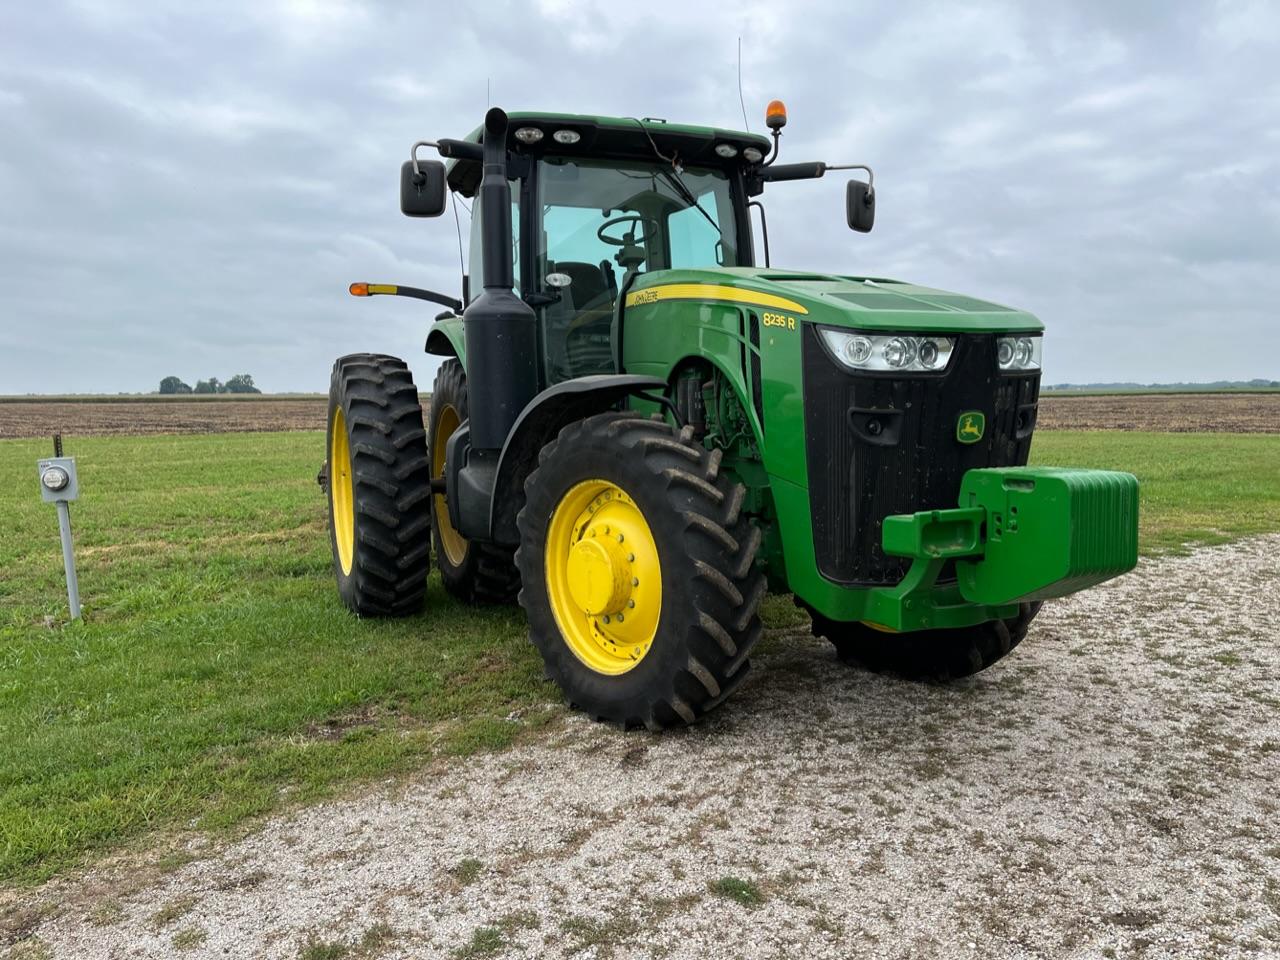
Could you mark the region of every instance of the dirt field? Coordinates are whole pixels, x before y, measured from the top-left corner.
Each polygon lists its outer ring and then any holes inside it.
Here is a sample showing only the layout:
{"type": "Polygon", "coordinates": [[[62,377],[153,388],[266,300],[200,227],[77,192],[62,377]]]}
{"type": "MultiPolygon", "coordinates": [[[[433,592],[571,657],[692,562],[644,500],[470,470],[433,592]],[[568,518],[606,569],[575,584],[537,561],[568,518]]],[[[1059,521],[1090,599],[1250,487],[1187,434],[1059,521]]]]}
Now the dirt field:
{"type": "MultiPolygon", "coordinates": [[[[74,435],[123,435],[298,430],[323,430],[326,425],[326,402],[322,399],[286,399],[110,401],[0,401],[0,438],[49,436],[56,431],[74,435]]],[[[1280,392],[1253,394],[1181,394],[1072,397],[1052,396],[1041,400],[1038,429],[1131,430],[1174,432],[1280,433],[1280,392]]]]}
{"type": "Polygon", "coordinates": [[[59,431],[69,436],[143,435],[169,433],[201,433],[294,430],[323,430],[326,426],[326,401],[318,398],[301,399],[225,400],[157,400],[153,402],[97,401],[0,402],[0,438],[49,436],[59,431]]]}
{"type": "Polygon", "coordinates": [[[1280,433],[1280,392],[1250,394],[1235,393],[1213,394],[1160,394],[1075,397],[1071,396],[1047,396],[1040,401],[1038,429],[1127,430],[1173,432],[1280,433]]]}
{"type": "Polygon", "coordinates": [[[1142,564],[1134,574],[1047,607],[1012,657],[973,680],[946,686],[917,685],[841,667],[826,643],[803,634],[775,633],[731,704],[692,730],[662,735],[624,734],[576,716],[534,743],[488,757],[439,763],[408,780],[275,819],[237,843],[191,841],[166,870],[117,861],[32,894],[52,912],[25,928],[23,947],[57,957],[360,957],[792,958],[1276,957],[1280,950],[1280,707],[1275,680],[1280,670],[1280,534],[1142,564]]]}

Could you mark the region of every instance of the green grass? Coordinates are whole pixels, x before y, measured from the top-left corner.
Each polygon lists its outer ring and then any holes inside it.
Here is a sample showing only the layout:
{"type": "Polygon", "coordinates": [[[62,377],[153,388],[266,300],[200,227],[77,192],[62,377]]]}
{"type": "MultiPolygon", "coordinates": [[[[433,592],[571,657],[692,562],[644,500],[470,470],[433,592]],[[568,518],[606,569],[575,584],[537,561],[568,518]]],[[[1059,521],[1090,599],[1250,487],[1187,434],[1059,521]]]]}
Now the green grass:
{"type": "Polygon", "coordinates": [[[405,768],[427,757],[503,747],[522,728],[504,718],[525,707],[525,726],[551,714],[527,707],[559,699],[542,677],[517,608],[470,610],[451,601],[433,579],[424,615],[400,621],[358,621],[341,608],[333,591],[322,494],[313,479],[322,457],[323,438],[316,432],[76,440],[83,499],[72,507],[86,619],[68,625],[54,509],[39,501],[34,464],[48,445],[43,441],[0,441],[0,674],[0,879],[37,882],[86,852],[156,828],[195,820],[200,827],[220,827],[275,808],[285,799],[311,800],[342,783],[405,768]]]}
{"type": "Polygon", "coordinates": [[[757,885],[750,881],[733,876],[724,876],[710,883],[708,888],[712,893],[732,900],[745,906],[752,907],[758,906],[763,903],[765,898],[757,885]]]}
{"type": "MultiPolygon", "coordinates": [[[[545,683],[518,608],[470,610],[451,601],[432,579],[426,613],[403,621],[357,621],[338,604],[332,583],[322,495],[313,481],[324,443],[317,432],[76,439],[83,498],[73,509],[86,620],[67,624],[55,512],[37,496],[35,460],[47,453],[45,440],[0,441],[0,759],[0,880],[34,883],[89,854],[156,831],[178,827],[223,828],[294,802],[311,801],[342,785],[419,765],[428,757],[503,748],[523,729],[556,715],[559,694],[545,683]],[[523,724],[506,720],[519,710],[523,724]]],[[[1280,528],[1280,436],[1046,433],[1034,441],[1037,462],[1132,469],[1143,482],[1143,546],[1148,552],[1280,528]]],[[[765,609],[770,620],[796,615],[777,597],[765,609]]]]}
{"type": "Polygon", "coordinates": [[[1035,435],[1031,460],[1036,464],[1120,469],[1134,473],[1140,480],[1140,543],[1145,554],[1178,550],[1185,544],[1217,544],[1248,535],[1280,530],[1280,434],[1188,434],[1048,431],[1035,435]]]}

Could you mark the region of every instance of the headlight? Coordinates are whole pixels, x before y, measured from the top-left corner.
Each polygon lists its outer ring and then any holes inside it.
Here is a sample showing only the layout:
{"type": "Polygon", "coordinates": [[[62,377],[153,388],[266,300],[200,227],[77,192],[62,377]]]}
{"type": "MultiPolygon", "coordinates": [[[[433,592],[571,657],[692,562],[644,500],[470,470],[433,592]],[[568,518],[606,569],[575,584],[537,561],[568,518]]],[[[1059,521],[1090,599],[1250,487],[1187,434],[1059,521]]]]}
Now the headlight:
{"type": "Polygon", "coordinates": [[[1042,336],[1026,336],[1002,337],[997,340],[997,358],[1000,369],[1007,372],[1037,370],[1041,368],[1042,352],[1042,336]]]}
{"type": "Polygon", "coordinates": [[[821,328],[820,333],[827,347],[840,362],[851,369],[871,371],[896,371],[909,372],[942,371],[947,367],[954,343],[952,338],[929,335],[889,334],[874,334],[835,329],[821,328]]]}

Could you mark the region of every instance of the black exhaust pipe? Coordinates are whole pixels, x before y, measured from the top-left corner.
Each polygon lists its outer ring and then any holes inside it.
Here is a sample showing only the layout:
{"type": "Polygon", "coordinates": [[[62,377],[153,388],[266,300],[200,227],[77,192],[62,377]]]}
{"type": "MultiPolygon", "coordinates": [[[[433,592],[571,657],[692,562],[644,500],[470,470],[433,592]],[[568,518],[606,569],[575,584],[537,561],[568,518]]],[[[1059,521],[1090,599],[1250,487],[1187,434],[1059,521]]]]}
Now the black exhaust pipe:
{"type": "Polygon", "coordinates": [[[469,392],[469,437],[472,454],[481,453],[480,460],[486,460],[485,451],[500,451],[516,419],[537,392],[537,344],[535,311],[513,292],[514,277],[511,196],[506,167],[508,117],[501,108],[491,108],[485,116],[483,142],[483,177],[478,191],[482,224],[483,291],[465,308],[464,321],[469,392]]]}

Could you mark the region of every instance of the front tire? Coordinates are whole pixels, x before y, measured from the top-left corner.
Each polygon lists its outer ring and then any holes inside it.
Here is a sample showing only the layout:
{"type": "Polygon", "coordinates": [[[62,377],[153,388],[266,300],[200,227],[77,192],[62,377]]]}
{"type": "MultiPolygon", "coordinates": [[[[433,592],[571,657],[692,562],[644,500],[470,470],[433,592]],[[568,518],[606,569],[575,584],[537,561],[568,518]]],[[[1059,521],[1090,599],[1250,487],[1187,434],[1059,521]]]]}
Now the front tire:
{"type": "Polygon", "coordinates": [[[330,541],[339,595],[343,603],[359,616],[402,616],[417,612],[423,606],[430,555],[430,476],[418,393],[406,365],[396,357],[356,353],[336,360],[331,377],[328,425],[328,477],[330,541]]]}
{"type": "MultiPolygon", "coordinates": [[[[468,604],[514,602],[521,580],[513,562],[512,549],[467,540],[454,527],[450,519],[445,494],[439,493],[432,498],[432,536],[437,564],[445,590],[468,604]]],[[[459,360],[449,359],[442,364],[437,372],[433,388],[429,418],[430,428],[428,447],[431,453],[433,478],[443,481],[448,438],[468,417],[468,392],[466,375],[459,360]]]]}
{"type": "Polygon", "coordinates": [[[899,633],[883,631],[862,623],[833,621],[812,612],[812,629],[815,636],[827,638],[834,644],[839,660],[880,673],[894,673],[910,679],[941,681],[963,678],[984,670],[1011,653],[1026,636],[1031,621],[1039,611],[1041,603],[1022,603],[1016,617],[1005,620],[994,620],[963,628],[922,630],[899,633]]]}
{"type": "Polygon", "coordinates": [[[720,704],[742,682],[749,668],[748,655],[763,632],[757,610],[766,590],[764,576],[754,565],[762,534],[741,511],[745,489],[719,473],[720,454],[696,444],[689,429],[677,433],[666,423],[625,412],[601,414],[569,425],[542,451],[538,466],[526,483],[526,504],[519,514],[520,546],[515,556],[522,578],[521,602],[529,619],[531,640],[542,654],[548,677],[557,683],[570,703],[597,719],[654,730],[691,723],[720,704]]]}

